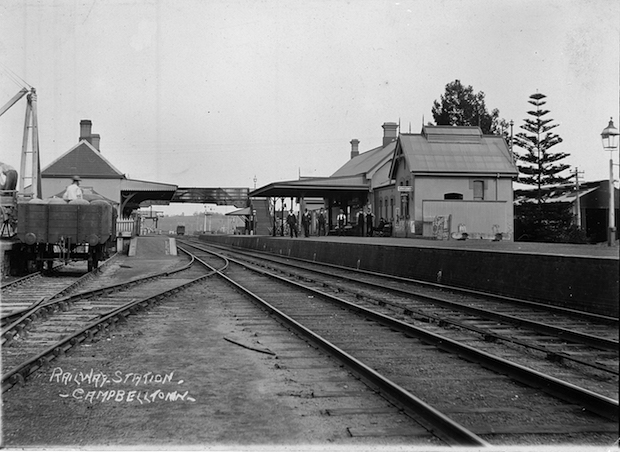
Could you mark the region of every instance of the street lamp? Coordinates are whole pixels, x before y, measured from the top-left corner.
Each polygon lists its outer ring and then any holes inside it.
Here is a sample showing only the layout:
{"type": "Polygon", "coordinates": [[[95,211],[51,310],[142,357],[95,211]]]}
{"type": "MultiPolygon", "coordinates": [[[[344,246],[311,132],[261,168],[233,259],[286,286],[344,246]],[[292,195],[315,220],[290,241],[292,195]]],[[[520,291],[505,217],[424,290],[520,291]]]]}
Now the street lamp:
{"type": "Polygon", "coordinates": [[[601,135],[604,151],[611,151],[610,158],[610,162],[609,166],[610,170],[609,183],[609,207],[608,242],[608,246],[612,246],[615,241],[615,229],[614,194],[613,157],[613,153],[618,146],[618,129],[615,128],[611,117],[608,126],[602,131],[601,135]]]}

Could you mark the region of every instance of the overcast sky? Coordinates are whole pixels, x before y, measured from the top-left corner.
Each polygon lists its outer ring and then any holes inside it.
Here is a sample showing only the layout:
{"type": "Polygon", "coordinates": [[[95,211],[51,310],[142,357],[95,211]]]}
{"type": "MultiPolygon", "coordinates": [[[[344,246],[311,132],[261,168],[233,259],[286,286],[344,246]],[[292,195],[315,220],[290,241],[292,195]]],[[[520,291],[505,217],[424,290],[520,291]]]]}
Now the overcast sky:
{"type": "MultiPolygon", "coordinates": [[[[42,168],[78,143],[80,119],[91,119],[94,133],[101,134],[101,153],[130,178],[189,186],[218,187],[255,187],[282,180],[292,180],[302,176],[329,176],[349,159],[351,138],[360,139],[360,152],[381,145],[383,122],[400,122],[402,132],[419,132],[423,120],[432,122],[431,105],[454,79],[485,93],[488,110],[498,108],[502,118],[515,121],[515,134],[527,116],[529,95],[538,92],[547,95],[547,106],[564,142],[553,149],[572,154],[565,162],[584,171],[585,180],[608,179],[610,154],[603,152],[599,135],[611,116],[619,126],[620,1],[614,0],[447,0],[354,1],[204,0],[2,0],[0,10],[0,107],[23,87],[10,75],[18,76],[37,90],[42,168]]],[[[0,160],[19,168],[26,98],[0,118],[0,160]]]]}

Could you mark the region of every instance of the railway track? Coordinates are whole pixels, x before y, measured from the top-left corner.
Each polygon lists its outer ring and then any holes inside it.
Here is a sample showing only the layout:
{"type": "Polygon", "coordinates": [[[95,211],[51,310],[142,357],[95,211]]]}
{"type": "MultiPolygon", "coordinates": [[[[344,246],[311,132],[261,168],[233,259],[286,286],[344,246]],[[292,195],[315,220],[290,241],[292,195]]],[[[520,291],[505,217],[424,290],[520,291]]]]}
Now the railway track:
{"type": "MultiPolygon", "coordinates": [[[[290,279],[303,280],[308,286],[336,291],[341,299],[373,309],[430,331],[439,333],[487,350],[502,357],[603,394],[618,399],[618,319],[611,318],[538,304],[529,301],[510,299],[469,291],[457,290],[436,284],[429,284],[349,269],[234,250],[235,257],[278,273],[290,279]]],[[[226,254],[231,252],[224,247],[214,247],[226,254]]]]}
{"type": "Polygon", "coordinates": [[[105,278],[93,282],[91,287],[71,295],[51,297],[26,310],[20,317],[2,329],[2,360],[3,364],[2,387],[3,392],[22,382],[39,369],[45,367],[56,357],[64,354],[73,347],[85,341],[95,340],[118,322],[124,322],[128,317],[157,302],[166,296],[186,288],[211,274],[202,264],[195,263],[193,259],[190,263],[179,268],[110,285],[105,283],[105,278]]]}
{"type": "Polygon", "coordinates": [[[271,311],[299,333],[311,338],[316,344],[341,360],[348,368],[448,444],[471,445],[484,445],[491,441],[507,444],[522,444],[548,435],[567,434],[589,437],[600,436],[603,442],[613,441],[617,435],[618,401],[496,356],[467,344],[468,338],[463,341],[441,335],[347,301],[325,290],[317,288],[314,279],[303,277],[296,273],[285,278],[263,268],[255,263],[242,262],[229,257],[231,264],[222,277],[271,311]]]}
{"type": "Polygon", "coordinates": [[[26,311],[40,302],[62,296],[78,288],[93,276],[94,272],[87,272],[86,263],[79,261],[54,267],[51,272],[37,272],[2,284],[0,314],[3,327],[19,314],[26,311]]]}

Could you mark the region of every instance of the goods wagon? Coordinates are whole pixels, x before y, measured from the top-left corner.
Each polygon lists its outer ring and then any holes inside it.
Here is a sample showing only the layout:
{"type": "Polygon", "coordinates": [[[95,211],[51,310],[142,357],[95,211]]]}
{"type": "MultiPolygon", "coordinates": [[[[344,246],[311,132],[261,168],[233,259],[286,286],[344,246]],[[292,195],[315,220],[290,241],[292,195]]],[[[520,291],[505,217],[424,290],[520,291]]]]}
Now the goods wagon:
{"type": "Polygon", "coordinates": [[[94,200],[90,202],[81,198],[67,202],[59,198],[43,200],[34,198],[28,202],[18,203],[17,237],[20,242],[19,259],[19,267],[25,269],[33,265],[39,270],[43,270],[45,262],[50,269],[54,260],[88,260],[88,271],[98,266],[99,261],[107,257],[111,248],[115,245],[116,209],[105,200],[94,200]]]}

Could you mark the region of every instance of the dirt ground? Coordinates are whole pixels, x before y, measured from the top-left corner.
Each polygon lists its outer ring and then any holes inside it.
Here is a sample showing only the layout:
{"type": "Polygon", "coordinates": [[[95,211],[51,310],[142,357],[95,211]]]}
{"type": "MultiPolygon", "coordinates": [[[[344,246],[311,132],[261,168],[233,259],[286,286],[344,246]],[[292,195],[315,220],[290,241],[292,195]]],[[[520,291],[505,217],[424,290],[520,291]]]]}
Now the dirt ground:
{"type": "Polygon", "coordinates": [[[381,416],[328,416],[327,409],[364,406],[385,410],[389,405],[321,354],[284,330],[260,323],[252,326],[256,309],[243,307],[248,303],[206,283],[188,290],[119,326],[97,342],[82,345],[66,356],[55,360],[22,386],[13,388],[3,395],[2,445],[6,448],[130,448],[134,449],[223,448],[241,449],[263,447],[313,445],[321,449],[330,445],[403,445],[412,440],[404,436],[379,439],[362,435],[352,438],[349,430],[409,424],[410,420],[395,410],[381,416]],[[322,391],[359,391],[358,397],[312,397],[322,391]],[[240,345],[273,352],[279,356],[245,348],[240,345]],[[310,378],[315,366],[321,375],[310,378]],[[306,371],[300,362],[310,363],[306,371]]]}

